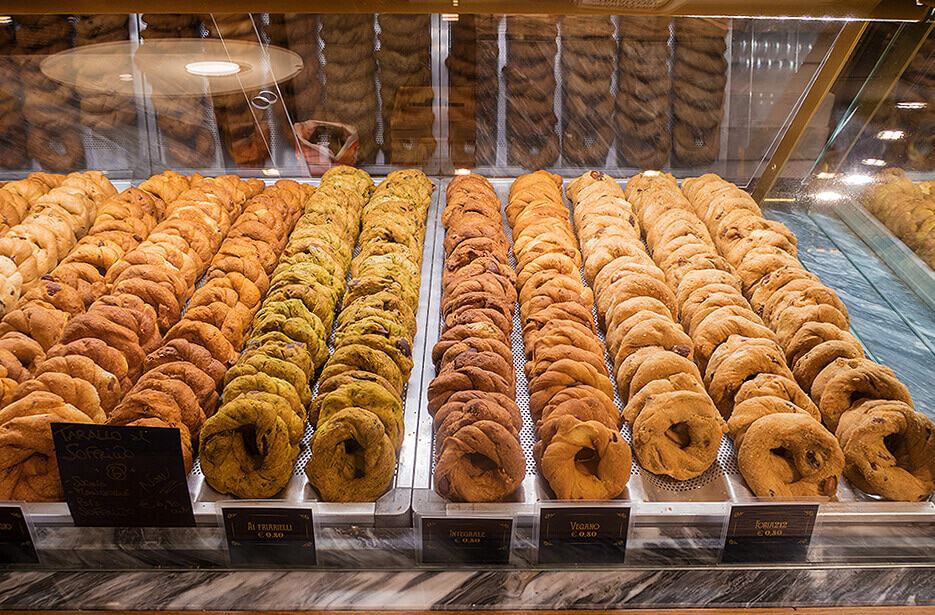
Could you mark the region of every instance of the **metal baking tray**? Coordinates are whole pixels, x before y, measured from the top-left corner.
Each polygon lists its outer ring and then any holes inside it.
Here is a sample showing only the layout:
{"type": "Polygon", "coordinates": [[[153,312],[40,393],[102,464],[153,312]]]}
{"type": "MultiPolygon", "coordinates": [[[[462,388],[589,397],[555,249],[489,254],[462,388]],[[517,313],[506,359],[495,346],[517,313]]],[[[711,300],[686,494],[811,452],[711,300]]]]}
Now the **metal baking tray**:
{"type": "MultiPolygon", "coordinates": [[[[435,190],[428,212],[421,275],[416,337],[413,342],[412,359],[414,365],[404,392],[404,419],[406,431],[399,454],[395,477],[388,491],[375,502],[347,503],[331,503],[318,501],[316,492],[308,484],[304,469],[311,455],[309,444],[314,429],[307,425],[292,476],[286,488],[276,497],[261,501],[269,503],[313,504],[318,527],[338,526],[411,527],[411,493],[414,476],[420,393],[422,389],[423,367],[427,329],[426,324],[430,302],[436,232],[434,221],[439,218],[440,190],[435,190]]],[[[208,486],[197,459],[187,478],[197,525],[217,526],[218,503],[234,500],[233,496],[221,494],[208,486]]],[[[49,503],[25,503],[24,508],[33,524],[71,525],[72,521],[67,505],[63,502],[49,503]]],[[[130,182],[115,182],[119,189],[125,189],[130,182]]],[[[303,183],[318,184],[318,180],[297,179],[303,183]]],[[[374,177],[374,182],[378,184],[383,178],[374,177]]],[[[267,180],[268,185],[277,180],[267,180]]]]}
{"type": "MultiPolygon", "coordinates": [[[[629,485],[618,500],[633,507],[635,532],[631,535],[631,546],[644,551],[648,562],[661,553],[668,559],[691,543],[696,552],[688,559],[697,560],[699,548],[705,561],[717,557],[716,549],[730,504],[764,502],[750,491],[741,476],[731,440],[725,435],[722,440],[716,461],[704,474],[684,482],[656,475],[641,468],[634,455],[629,485]]],[[[463,516],[486,515],[513,517],[520,533],[533,524],[540,503],[556,501],[553,494],[538,473],[532,457],[532,448],[535,441],[534,424],[529,414],[527,382],[523,370],[525,362],[518,309],[514,311],[513,352],[516,371],[516,399],[524,419],[520,439],[526,456],[527,474],[513,501],[501,503],[450,503],[433,491],[433,478],[435,441],[425,392],[420,399],[419,431],[412,510],[416,516],[463,516]]],[[[914,503],[879,502],[874,498],[855,490],[842,478],[835,501],[822,508],[834,512],[822,527],[831,537],[836,530],[850,536],[849,528],[853,523],[890,524],[896,519],[935,521],[935,507],[932,502],[914,503]]],[[[433,256],[434,280],[426,333],[424,390],[434,375],[430,352],[443,330],[440,309],[444,227],[436,218],[434,232],[438,238],[433,256]]],[[[827,252],[831,249],[819,243],[813,228],[803,229],[797,216],[779,216],[767,211],[769,217],[779,217],[800,234],[800,252],[827,252]]],[[[841,277],[830,279],[825,270],[820,271],[824,282],[838,289],[846,289],[850,279],[841,267],[841,277]]],[[[512,179],[491,179],[500,201],[505,205],[512,179]]],[[[898,371],[903,378],[909,370],[918,378],[925,369],[924,362],[902,363],[898,371]]],[[[856,331],[873,359],[875,342],[864,332],[856,331]]],[[[632,439],[629,428],[625,423],[620,432],[629,443],[632,439]]],[[[504,232],[512,245],[512,236],[504,215],[504,232]]],[[[526,559],[533,545],[525,543],[526,555],[519,555],[520,560],[526,559]]],[[[622,409],[623,405],[615,387],[615,404],[622,409]]],[[[605,355],[608,367],[612,371],[612,359],[605,355]]],[[[852,308],[859,313],[861,305],[852,308]]],[[[802,260],[809,267],[809,258],[802,260]]]]}

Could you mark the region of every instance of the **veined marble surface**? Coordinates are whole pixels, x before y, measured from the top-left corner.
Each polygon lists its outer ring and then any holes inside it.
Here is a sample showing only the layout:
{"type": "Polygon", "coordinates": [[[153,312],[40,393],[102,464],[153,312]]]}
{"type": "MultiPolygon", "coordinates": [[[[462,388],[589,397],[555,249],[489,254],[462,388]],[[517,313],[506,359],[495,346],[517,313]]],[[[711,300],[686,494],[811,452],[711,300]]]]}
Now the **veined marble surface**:
{"type": "Polygon", "coordinates": [[[309,571],[176,572],[172,571],[123,572],[13,572],[0,574],[0,609],[166,609],[235,610],[314,609],[534,609],[705,606],[710,607],[870,605],[935,605],[935,568],[714,569],[713,568],[656,570],[466,571],[337,572],[309,571]]]}

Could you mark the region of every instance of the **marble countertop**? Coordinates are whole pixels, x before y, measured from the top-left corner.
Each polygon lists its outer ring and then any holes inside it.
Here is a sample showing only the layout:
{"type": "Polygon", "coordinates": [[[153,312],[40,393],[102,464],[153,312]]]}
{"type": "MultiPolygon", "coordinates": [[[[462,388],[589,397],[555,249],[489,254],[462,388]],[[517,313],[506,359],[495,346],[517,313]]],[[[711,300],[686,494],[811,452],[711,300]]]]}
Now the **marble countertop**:
{"type": "Polygon", "coordinates": [[[720,607],[935,605],[935,568],[888,568],[715,569],[711,568],[648,570],[630,569],[605,570],[397,571],[271,571],[11,572],[0,574],[0,609],[87,609],[118,610],[150,609],[207,610],[400,609],[578,609],[693,606],[720,607]]]}

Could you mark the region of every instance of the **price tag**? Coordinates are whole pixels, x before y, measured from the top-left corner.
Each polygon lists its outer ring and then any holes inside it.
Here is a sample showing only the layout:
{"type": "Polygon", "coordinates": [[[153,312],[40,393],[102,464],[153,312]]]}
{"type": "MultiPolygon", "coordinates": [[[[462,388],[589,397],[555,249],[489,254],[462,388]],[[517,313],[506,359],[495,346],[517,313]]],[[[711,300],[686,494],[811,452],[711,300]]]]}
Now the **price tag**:
{"type": "Polygon", "coordinates": [[[540,508],[538,542],[539,564],[620,564],[625,560],[630,514],[630,506],[587,506],[549,505],[543,504],[540,508]]]}
{"type": "Polygon", "coordinates": [[[127,527],[163,527],[194,526],[193,512],[182,455],[179,430],[170,428],[134,427],[53,422],[51,429],[65,498],[75,524],[80,526],[127,527]]]}
{"type": "Polygon", "coordinates": [[[294,566],[308,567],[317,565],[315,536],[312,510],[308,508],[270,507],[254,507],[247,505],[225,505],[221,508],[231,564],[237,566],[294,566]]]}
{"type": "Polygon", "coordinates": [[[807,560],[807,554],[819,508],[819,504],[767,504],[731,506],[725,542],[721,558],[722,563],[748,563],[803,562],[807,560]]]}
{"type": "Polygon", "coordinates": [[[422,517],[421,522],[421,535],[422,541],[421,562],[426,564],[509,565],[513,522],[513,518],[475,517],[422,517]]]}
{"type": "Polygon", "coordinates": [[[0,511],[0,566],[6,567],[16,565],[39,564],[38,558],[27,522],[21,507],[17,506],[1,506],[0,511]]]}

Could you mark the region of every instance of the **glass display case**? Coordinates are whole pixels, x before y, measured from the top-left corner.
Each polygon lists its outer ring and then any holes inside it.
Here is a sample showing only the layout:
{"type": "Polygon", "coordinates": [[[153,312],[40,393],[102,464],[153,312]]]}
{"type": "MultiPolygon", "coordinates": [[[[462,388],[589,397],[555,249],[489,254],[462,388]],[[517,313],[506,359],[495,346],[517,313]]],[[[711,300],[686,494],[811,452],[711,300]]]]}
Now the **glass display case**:
{"type": "Polygon", "coordinates": [[[204,13],[14,14],[0,18],[0,310],[0,516],[12,515],[2,551],[15,568],[346,568],[771,566],[935,564],[935,142],[935,41],[931,9],[913,2],[779,3],[754,16],[702,2],[623,10],[604,3],[487,5],[403,6],[336,13],[324,7],[239,14],[209,2],[204,13]]]}

